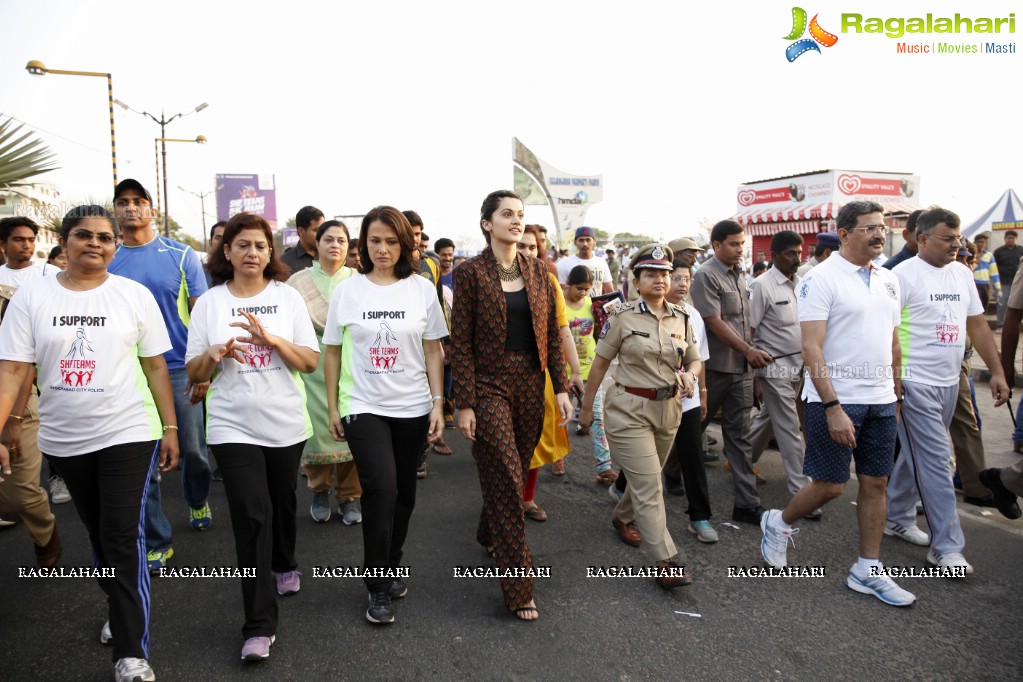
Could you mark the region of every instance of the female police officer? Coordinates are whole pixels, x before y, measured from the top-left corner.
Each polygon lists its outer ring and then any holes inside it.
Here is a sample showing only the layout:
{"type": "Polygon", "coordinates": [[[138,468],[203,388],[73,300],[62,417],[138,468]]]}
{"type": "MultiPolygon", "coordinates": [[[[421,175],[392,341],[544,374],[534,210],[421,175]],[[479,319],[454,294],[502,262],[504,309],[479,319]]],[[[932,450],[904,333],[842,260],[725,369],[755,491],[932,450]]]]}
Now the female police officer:
{"type": "Polygon", "coordinates": [[[592,408],[594,397],[612,360],[617,356],[620,362],[614,373],[614,385],[608,388],[605,401],[605,427],[613,458],[626,474],[629,486],[615,509],[613,523],[623,541],[634,546],[642,546],[646,555],[657,564],[656,582],[665,589],[691,584],[692,578],[675,560],[676,548],[667,529],[661,482],[661,471],[680,423],[681,405],[679,393],[691,397],[700,360],[694,336],[684,309],[664,300],[669,288],[673,254],[668,246],[650,243],[640,249],[630,263],[632,283],[641,296],[637,301],[623,305],[607,320],[601,332],[579,416],[580,425],[587,428],[593,421],[592,408]]]}

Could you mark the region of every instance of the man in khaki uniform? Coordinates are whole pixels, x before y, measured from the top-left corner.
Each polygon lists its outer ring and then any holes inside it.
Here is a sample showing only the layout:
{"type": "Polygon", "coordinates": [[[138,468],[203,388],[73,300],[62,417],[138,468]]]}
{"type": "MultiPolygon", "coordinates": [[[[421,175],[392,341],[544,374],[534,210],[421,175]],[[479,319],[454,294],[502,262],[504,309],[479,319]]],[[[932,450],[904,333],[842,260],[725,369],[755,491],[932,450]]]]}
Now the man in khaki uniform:
{"type": "MultiPolygon", "coordinates": [[[[650,244],[640,249],[630,264],[633,286],[641,293],[638,302],[624,304],[608,320],[601,331],[579,418],[580,424],[587,427],[592,420],[593,398],[612,360],[617,357],[619,362],[614,374],[614,386],[608,389],[605,404],[605,427],[613,458],[627,476],[628,486],[614,513],[613,524],[625,543],[642,546],[646,555],[660,567],[681,568],[671,560],[678,552],[667,529],[662,490],[661,472],[681,420],[680,392],[691,397],[695,383],[695,372],[700,366],[700,354],[685,310],[665,300],[670,281],[672,254],[670,248],[659,244],[650,244]]],[[[691,583],[689,575],[666,575],[656,578],[661,587],[675,587],[691,583]]]]}

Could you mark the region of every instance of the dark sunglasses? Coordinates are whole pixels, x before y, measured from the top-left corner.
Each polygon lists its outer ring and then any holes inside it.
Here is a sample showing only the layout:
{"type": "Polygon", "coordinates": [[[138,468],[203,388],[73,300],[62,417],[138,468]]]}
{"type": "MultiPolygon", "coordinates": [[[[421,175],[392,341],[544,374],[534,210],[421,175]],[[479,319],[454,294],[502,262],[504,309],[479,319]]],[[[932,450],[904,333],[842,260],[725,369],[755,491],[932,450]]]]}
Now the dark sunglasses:
{"type": "Polygon", "coordinates": [[[83,229],[80,229],[70,232],[76,238],[85,241],[91,241],[95,236],[102,244],[112,244],[115,240],[115,236],[111,233],[95,233],[91,231],[83,229]]]}

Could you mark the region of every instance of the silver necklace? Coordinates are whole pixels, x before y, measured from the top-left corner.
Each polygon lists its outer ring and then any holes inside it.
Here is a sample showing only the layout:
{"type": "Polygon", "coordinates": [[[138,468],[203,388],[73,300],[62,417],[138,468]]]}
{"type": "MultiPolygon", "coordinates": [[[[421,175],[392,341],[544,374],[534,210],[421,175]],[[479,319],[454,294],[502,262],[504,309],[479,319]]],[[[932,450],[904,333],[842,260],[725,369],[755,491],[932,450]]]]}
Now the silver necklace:
{"type": "MultiPolygon", "coordinates": [[[[84,286],[79,283],[72,278],[66,269],[63,273],[67,280],[74,284],[78,289],[83,291],[87,290],[84,286]]],[[[97,287],[103,284],[109,277],[109,271],[100,283],[96,285],[97,287]]]]}

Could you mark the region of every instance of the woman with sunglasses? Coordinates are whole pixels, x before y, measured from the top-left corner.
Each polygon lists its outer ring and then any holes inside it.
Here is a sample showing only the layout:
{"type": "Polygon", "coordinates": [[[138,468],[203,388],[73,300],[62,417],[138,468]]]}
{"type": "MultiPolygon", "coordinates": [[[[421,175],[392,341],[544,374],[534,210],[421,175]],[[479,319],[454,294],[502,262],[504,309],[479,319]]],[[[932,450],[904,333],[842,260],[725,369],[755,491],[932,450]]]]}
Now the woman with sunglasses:
{"type": "MultiPolygon", "coordinates": [[[[150,580],[140,519],[150,467],[157,466],[166,473],[178,463],[178,445],[172,389],[163,353],[172,347],[156,300],[143,285],[107,272],[116,247],[117,224],[113,216],[99,205],[73,208],[63,219],[60,241],[68,256],[68,268],[57,275],[35,279],[22,286],[8,308],[0,333],[0,427],[11,417],[11,409],[34,365],[38,367],[40,428],[37,442],[45,457],[59,458],[61,473],[89,535],[97,568],[110,571],[97,579],[108,599],[110,618],[101,635],[101,642],[112,640],[115,680],[151,680],[155,677],[148,661],[150,580]]],[[[0,477],[10,475],[9,451],[0,444],[0,477]]]]}

